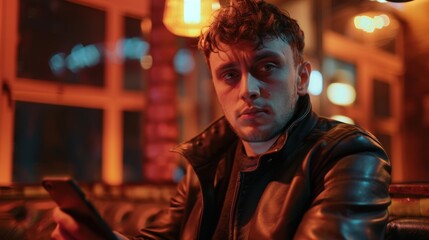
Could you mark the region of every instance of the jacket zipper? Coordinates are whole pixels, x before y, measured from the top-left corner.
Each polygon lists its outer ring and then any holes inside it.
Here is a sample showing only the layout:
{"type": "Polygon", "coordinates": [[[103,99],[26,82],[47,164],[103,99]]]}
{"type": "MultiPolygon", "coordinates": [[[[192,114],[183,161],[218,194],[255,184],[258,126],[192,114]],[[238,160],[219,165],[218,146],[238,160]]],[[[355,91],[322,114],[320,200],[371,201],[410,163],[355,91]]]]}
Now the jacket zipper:
{"type": "MultiPolygon", "coordinates": [[[[236,211],[238,195],[240,191],[241,184],[244,178],[244,174],[240,171],[236,182],[234,195],[230,214],[230,239],[236,239],[236,230],[235,226],[236,222],[235,216],[236,218],[236,211]]],[[[286,131],[287,133],[294,126],[303,119],[309,114],[309,109],[306,109],[306,111],[288,127],[286,131]]]]}
{"type": "Polygon", "coordinates": [[[297,123],[301,121],[303,119],[309,114],[310,110],[310,109],[308,106],[307,108],[303,114],[298,118],[286,129],[286,133],[289,132],[290,129],[296,125],[297,125],[297,123]]]}
{"type": "Polygon", "coordinates": [[[236,235],[235,233],[236,229],[235,227],[236,221],[235,217],[236,215],[236,211],[238,195],[239,191],[240,191],[241,183],[244,178],[244,176],[242,172],[240,170],[236,183],[234,195],[232,204],[231,208],[230,217],[230,237],[233,237],[229,239],[236,239],[236,235]]]}
{"type": "Polygon", "coordinates": [[[200,239],[200,235],[202,226],[202,221],[204,213],[204,201],[202,197],[202,202],[201,213],[199,217],[198,227],[197,236],[196,240],[199,240],[200,239]]]}

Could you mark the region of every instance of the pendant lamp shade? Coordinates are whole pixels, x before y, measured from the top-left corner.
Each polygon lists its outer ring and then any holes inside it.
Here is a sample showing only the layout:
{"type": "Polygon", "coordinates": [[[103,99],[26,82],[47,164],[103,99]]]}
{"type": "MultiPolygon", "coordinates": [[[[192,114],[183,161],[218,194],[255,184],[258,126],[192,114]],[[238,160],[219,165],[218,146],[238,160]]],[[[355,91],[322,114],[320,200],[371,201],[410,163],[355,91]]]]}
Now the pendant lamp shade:
{"type": "Polygon", "coordinates": [[[208,25],[211,16],[213,11],[220,6],[218,1],[212,0],[166,0],[164,14],[163,18],[163,22],[167,29],[174,34],[179,36],[190,37],[198,37],[201,33],[202,28],[208,25]]]}

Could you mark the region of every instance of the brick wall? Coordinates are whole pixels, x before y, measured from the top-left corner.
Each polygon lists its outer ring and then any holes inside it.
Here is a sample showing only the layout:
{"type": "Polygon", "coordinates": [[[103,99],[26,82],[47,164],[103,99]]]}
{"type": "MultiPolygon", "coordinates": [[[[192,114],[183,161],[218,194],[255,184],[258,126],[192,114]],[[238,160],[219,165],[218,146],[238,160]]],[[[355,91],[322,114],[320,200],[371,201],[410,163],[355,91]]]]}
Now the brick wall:
{"type": "Polygon", "coordinates": [[[177,164],[177,158],[175,154],[169,152],[170,148],[177,144],[178,134],[178,125],[177,123],[178,109],[176,85],[177,77],[173,67],[173,59],[177,49],[176,37],[165,28],[162,22],[165,0],[153,0],[151,3],[151,8],[152,30],[150,36],[150,51],[153,59],[153,63],[152,67],[149,71],[149,75],[147,107],[146,117],[143,124],[145,125],[144,129],[146,142],[144,152],[146,160],[143,165],[143,172],[145,180],[152,182],[167,182],[172,181],[172,175],[177,164]]]}

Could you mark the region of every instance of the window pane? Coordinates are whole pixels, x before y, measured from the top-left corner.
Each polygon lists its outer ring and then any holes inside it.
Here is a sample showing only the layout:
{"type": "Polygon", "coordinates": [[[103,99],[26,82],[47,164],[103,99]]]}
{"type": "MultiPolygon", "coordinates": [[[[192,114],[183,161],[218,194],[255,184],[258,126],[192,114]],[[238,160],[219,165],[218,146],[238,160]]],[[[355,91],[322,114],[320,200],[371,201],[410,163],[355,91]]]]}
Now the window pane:
{"type": "Polygon", "coordinates": [[[50,175],[68,175],[74,177],[79,181],[90,182],[101,181],[101,151],[102,129],[102,111],[97,109],[92,109],[33,103],[23,102],[16,102],[14,134],[13,173],[13,181],[21,183],[39,183],[43,176],[50,175]]]}
{"type": "Polygon", "coordinates": [[[388,135],[389,134],[379,133],[375,133],[375,135],[381,143],[389,158],[393,157],[392,156],[392,136],[388,135]]]}
{"type": "Polygon", "coordinates": [[[148,54],[149,49],[149,45],[143,34],[143,30],[144,26],[148,24],[149,19],[138,19],[130,17],[124,17],[125,31],[125,38],[123,41],[122,50],[123,48],[124,69],[123,76],[124,82],[123,88],[127,90],[144,90],[146,82],[147,76],[147,69],[149,69],[151,65],[151,58],[148,54]]]}
{"type": "Polygon", "coordinates": [[[136,182],[141,182],[143,179],[142,167],[143,157],[142,151],[143,147],[143,135],[141,131],[143,113],[139,112],[123,112],[123,135],[124,139],[123,156],[123,174],[125,183],[136,182]]]}
{"type": "Polygon", "coordinates": [[[389,83],[382,81],[383,80],[374,79],[373,84],[373,97],[374,105],[373,112],[376,117],[386,118],[391,117],[390,93],[390,87],[389,83]]]}
{"type": "Polygon", "coordinates": [[[89,7],[76,4],[62,0],[56,1],[26,0],[20,0],[19,25],[18,63],[17,72],[18,77],[69,83],[103,86],[104,72],[104,60],[105,12],[89,7]]]}
{"type": "MultiPolygon", "coordinates": [[[[342,60],[331,57],[326,57],[324,63],[323,70],[324,68],[324,74],[329,84],[336,83],[344,83],[351,86],[355,92],[356,91],[357,81],[357,76],[356,71],[357,73],[356,65],[342,60]]],[[[356,98],[353,102],[354,105],[358,102],[358,98],[356,94],[356,98]]],[[[336,94],[341,95],[346,92],[336,92],[336,94]]],[[[349,93],[345,94],[348,96],[349,93]]]]}

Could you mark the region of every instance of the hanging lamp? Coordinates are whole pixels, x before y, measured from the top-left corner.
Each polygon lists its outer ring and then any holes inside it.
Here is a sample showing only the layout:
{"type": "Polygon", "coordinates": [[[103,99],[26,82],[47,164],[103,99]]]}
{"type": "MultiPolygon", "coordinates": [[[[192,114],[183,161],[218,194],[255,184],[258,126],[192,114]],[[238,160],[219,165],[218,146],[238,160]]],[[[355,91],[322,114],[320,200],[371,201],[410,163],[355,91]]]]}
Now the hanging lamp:
{"type": "Polygon", "coordinates": [[[203,27],[207,26],[213,11],[219,8],[221,6],[217,0],[166,0],[164,14],[163,18],[163,22],[167,29],[176,35],[186,37],[198,37],[200,34],[203,27]]]}

